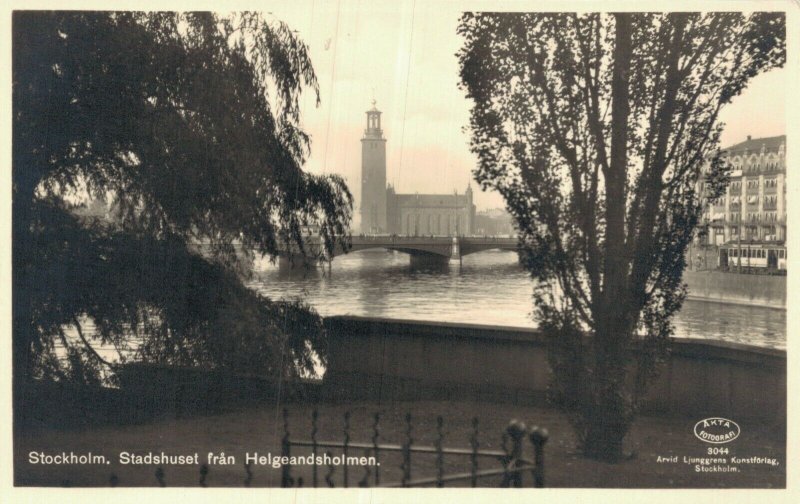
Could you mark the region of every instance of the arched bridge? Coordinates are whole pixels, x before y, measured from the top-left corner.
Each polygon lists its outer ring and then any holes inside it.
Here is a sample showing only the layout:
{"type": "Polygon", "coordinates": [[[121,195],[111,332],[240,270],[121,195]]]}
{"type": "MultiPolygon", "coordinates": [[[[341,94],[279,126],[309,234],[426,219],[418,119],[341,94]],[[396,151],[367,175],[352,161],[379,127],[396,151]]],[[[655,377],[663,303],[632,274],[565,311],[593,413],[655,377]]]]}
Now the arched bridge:
{"type": "MultiPolygon", "coordinates": [[[[517,251],[517,238],[481,237],[416,236],[382,235],[352,236],[348,253],[358,251],[378,248],[403,252],[408,254],[413,258],[426,258],[452,260],[460,260],[463,256],[483,251],[495,249],[517,251]]],[[[306,239],[306,244],[312,249],[319,247],[318,238],[310,237],[306,239]]],[[[346,253],[341,247],[337,246],[334,256],[346,253]]]]}
{"type": "MultiPolygon", "coordinates": [[[[489,250],[500,250],[517,251],[518,238],[490,237],[477,237],[463,236],[459,237],[443,236],[410,236],[388,235],[360,235],[351,237],[350,246],[346,251],[338,243],[334,251],[333,256],[371,249],[382,249],[398,251],[409,255],[413,264],[418,263],[424,264],[429,262],[440,263],[452,260],[460,261],[463,256],[489,250]]],[[[309,236],[303,239],[308,252],[315,253],[320,250],[320,239],[316,236],[309,236]]],[[[293,264],[292,257],[300,254],[298,248],[294,246],[289,250],[283,251],[280,255],[280,264],[293,264]]],[[[200,242],[194,245],[201,252],[205,251],[209,246],[207,242],[200,242]]],[[[242,245],[234,243],[238,251],[242,245]]]]}

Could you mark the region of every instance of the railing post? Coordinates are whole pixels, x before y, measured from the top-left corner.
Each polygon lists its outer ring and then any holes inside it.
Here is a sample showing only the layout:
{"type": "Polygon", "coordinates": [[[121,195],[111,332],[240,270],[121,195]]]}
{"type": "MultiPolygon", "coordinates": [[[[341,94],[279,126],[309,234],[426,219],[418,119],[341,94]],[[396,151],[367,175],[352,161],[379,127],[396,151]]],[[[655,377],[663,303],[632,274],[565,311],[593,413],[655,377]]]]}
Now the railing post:
{"type": "Polygon", "coordinates": [[[375,486],[379,486],[380,482],[380,461],[378,441],[379,437],[379,429],[380,413],[376,412],[374,415],[373,432],[372,438],[374,455],[376,459],[375,474],[375,486]]]}
{"type": "Polygon", "coordinates": [[[347,461],[349,452],[350,432],[350,411],[346,411],[344,415],[344,439],[343,454],[344,458],[343,465],[343,483],[345,488],[349,487],[349,474],[347,461]]]}
{"type": "Polygon", "coordinates": [[[165,478],[165,473],[163,469],[164,468],[158,467],[155,472],[155,476],[158,482],[160,487],[166,487],[165,478]]]}
{"type": "Polygon", "coordinates": [[[533,473],[534,479],[534,486],[537,488],[544,488],[545,484],[544,479],[545,470],[544,463],[544,446],[550,436],[546,428],[533,427],[532,431],[530,435],[530,440],[534,447],[534,465],[535,465],[533,473]]]}
{"type": "Polygon", "coordinates": [[[413,440],[411,436],[412,428],[412,418],[410,413],[407,413],[405,417],[406,423],[406,440],[404,444],[402,453],[403,455],[402,469],[403,473],[402,482],[402,486],[406,487],[411,478],[411,447],[413,440]]]}
{"type": "Polygon", "coordinates": [[[510,472],[507,469],[515,469],[519,467],[522,456],[523,445],[522,441],[526,432],[526,427],[523,422],[516,420],[512,420],[506,429],[506,433],[512,442],[512,446],[508,454],[508,459],[506,465],[507,471],[501,485],[505,487],[510,486],[517,488],[522,487],[522,477],[520,471],[510,472]]]}
{"type": "MultiPolygon", "coordinates": [[[[357,485],[360,487],[368,487],[371,474],[371,472],[369,464],[364,464],[364,475],[357,485]]],[[[364,453],[367,458],[372,451],[369,449],[365,449],[364,453]]]]}
{"type": "Polygon", "coordinates": [[[437,456],[436,460],[437,470],[437,481],[436,486],[440,488],[444,486],[443,480],[444,474],[444,465],[443,442],[443,420],[442,416],[437,416],[437,437],[436,444],[437,456]]]}
{"type": "Polygon", "coordinates": [[[244,465],[246,476],[246,477],[244,481],[244,486],[249,488],[252,482],[253,476],[251,464],[252,463],[248,462],[244,465]]]}
{"type": "Polygon", "coordinates": [[[477,456],[479,444],[478,441],[478,428],[479,422],[477,417],[472,418],[472,432],[470,438],[470,443],[472,451],[470,456],[471,460],[471,487],[477,487],[477,475],[478,467],[477,456]]]}
{"type": "Polygon", "coordinates": [[[318,429],[317,425],[318,421],[318,410],[315,408],[312,413],[312,428],[311,432],[312,446],[313,461],[312,470],[312,480],[313,486],[315,489],[318,485],[318,476],[317,453],[318,446],[316,437],[318,429]]]}
{"type": "Polygon", "coordinates": [[[200,467],[199,474],[200,474],[199,485],[204,488],[208,486],[206,481],[209,470],[208,465],[204,464],[200,467]]]}
{"type": "Polygon", "coordinates": [[[332,478],[334,471],[334,466],[332,460],[332,456],[330,451],[326,451],[326,455],[328,460],[328,471],[325,477],[326,482],[330,488],[334,488],[335,486],[334,482],[332,478]]]}
{"type": "Polygon", "coordinates": [[[288,460],[290,456],[290,442],[288,420],[288,409],[284,408],[283,411],[283,419],[284,435],[282,441],[282,446],[281,453],[282,457],[286,457],[287,463],[282,466],[281,487],[291,487],[293,483],[291,476],[291,466],[288,464],[288,460]]]}

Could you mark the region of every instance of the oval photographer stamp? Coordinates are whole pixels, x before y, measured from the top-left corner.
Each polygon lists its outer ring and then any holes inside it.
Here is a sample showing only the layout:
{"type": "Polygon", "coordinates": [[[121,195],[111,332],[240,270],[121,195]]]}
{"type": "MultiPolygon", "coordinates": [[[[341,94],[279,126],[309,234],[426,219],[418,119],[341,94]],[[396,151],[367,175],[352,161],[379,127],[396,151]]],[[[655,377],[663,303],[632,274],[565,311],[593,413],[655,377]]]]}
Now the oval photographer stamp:
{"type": "Polygon", "coordinates": [[[741,432],[740,426],[735,422],[728,419],[717,417],[702,419],[694,425],[693,434],[702,441],[714,444],[723,444],[728,443],[738,438],[741,432]]]}

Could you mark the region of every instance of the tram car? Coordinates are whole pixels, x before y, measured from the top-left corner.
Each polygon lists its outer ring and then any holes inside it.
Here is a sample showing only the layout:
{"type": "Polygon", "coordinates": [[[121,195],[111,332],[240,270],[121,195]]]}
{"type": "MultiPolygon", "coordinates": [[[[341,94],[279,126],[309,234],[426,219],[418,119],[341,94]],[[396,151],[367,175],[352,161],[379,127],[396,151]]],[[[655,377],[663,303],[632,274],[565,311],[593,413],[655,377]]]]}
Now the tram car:
{"type": "Polygon", "coordinates": [[[785,245],[766,242],[731,242],[720,246],[718,258],[718,267],[723,270],[748,270],[769,273],[786,274],[787,249],[785,245]]]}

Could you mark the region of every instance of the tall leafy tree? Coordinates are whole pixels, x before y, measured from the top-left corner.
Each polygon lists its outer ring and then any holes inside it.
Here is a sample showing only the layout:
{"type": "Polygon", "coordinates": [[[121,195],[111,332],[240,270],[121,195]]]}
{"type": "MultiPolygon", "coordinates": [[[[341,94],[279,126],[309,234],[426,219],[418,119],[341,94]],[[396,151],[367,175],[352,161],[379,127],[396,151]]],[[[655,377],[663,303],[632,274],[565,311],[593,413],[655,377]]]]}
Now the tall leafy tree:
{"type": "Polygon", "coordinates": [[[720,111],[757,75],[785,62],[785,20],[781,13],[607,13],[465,13],[458,28],[465,41],[459,55],[462,84],[473,104],[471,112],[471,147],[479,162],[474,175],[484,188],[494,188],[503,195],[519,229],[524,262],[536,282],[534,297],[536,319],[551,342],[550,356],[555,396],[569,411],[586,456],[615,461],[622,455],[622,444],[644,392],[668,350],[672,316],[679,310],[687,292],[682,280],[685,251],[697,229],[704,198],[717,198],[726,187],[726,167],[719,157],[720,111]]]}
{"type": "Polygon", "coordinates": [[[15,385],[49,373],[69,375],[52,355],[57,342],[70,349],[68,362],[101,363],[96,344],[124,346],[137,336],[137,357],[145,361],[184,365],[202,365],[282,376],[313,370],[313,354],[326,358],[320,317],[303,304],[271,301],[246,288],[237,266],[241,253],[274,256],[284,249],[302,250],[304,229],[317,228],[328,252],[347,234],[353,201],[344,181],[336,176],[315,176],[301,170],[311,145],[300,124],[299,99],[304,89],[319,99],[318,86],[306,46],[286,24],[251,12],[224,17],[209,13],[15,12],[13,18],[13,344],[15,385]],[[107,200],[113,209],[113,219],[93,220],[78,216],[73,208],[86,198],[107,200]],[[98,330],[88,335],[80,324],[89,318],[98,330]],[[72,327],[79,336],[77,343],[64,335],[72,327]]]}

